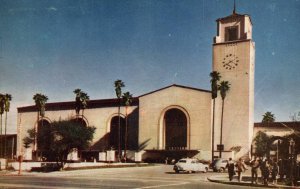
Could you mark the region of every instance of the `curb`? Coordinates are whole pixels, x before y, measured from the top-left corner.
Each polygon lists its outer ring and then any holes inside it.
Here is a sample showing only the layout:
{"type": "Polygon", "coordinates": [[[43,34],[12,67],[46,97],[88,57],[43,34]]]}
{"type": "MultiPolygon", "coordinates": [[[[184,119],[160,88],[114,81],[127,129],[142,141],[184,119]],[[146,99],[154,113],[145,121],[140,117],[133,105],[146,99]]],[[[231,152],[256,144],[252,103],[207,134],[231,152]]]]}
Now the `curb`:
{"type": "MultiPolygon", "coordinates": [[[[266,186],[261,184],[252,184],[248,182],[245,182],[227,181],[215,178],[213,178],[214,176],[210,177],[207,177],[207,180],[211,182],[219,183],[224,184],[232,185],[247,186],[252,187],[269,188],[289,188],[287,189],[296,188],[300,188],[299,186],[293,186],[277,185],[270,185],[266,186]]],[[[223,177],[218,177],[221,178],[225,178],[223,177]]],[[[250,178],[252,177],[247,177],[250,178]]],[[[244,177],[246,177],[245,175],[244,177]]]]}

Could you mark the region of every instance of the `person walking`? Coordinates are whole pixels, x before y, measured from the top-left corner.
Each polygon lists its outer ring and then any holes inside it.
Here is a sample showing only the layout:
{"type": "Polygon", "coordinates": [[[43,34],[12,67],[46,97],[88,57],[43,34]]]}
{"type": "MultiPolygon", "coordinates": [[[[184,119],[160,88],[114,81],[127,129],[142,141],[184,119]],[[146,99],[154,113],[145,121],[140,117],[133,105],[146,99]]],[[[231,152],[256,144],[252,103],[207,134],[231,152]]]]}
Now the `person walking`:
{"type": "Polygon", "coordinates": [[[238,181],[240,182],[242,179],[242,172],[246,170],[247,170],[247,169],[241,157],[238,162],[237,161],[236,165],[238,176],[238,181]]]}
{"type": "Polygon", "coordinates": [[[263,179],[262,177],[263,183],[264,185],[268,186],[268,182],[270,171],[270,165],[268,160],[266,158],[264,162],[263,162],[261,167],[262,175],[263,179]]]}
{"type": "Polygon", "coordinates": [[[255,157],[250,163],[251,167],[251,181],[252,185],[253,183],[257,184],[258,174],[258,168],[260,167],[260,163],[258,158],[255,157]]]}
{"type": "Polygon", "coordinates": [[[234,165],[234,161],[233,163],[232,158],[229,158],[229,160],[227,164],[226,165],[227,170],[228,168],[229,181],[232,181],[233,177],[235,174],[234,165]]]}
{"type": "Polygon", "coordinates": [[[277,177],[279,170],[279,168],[277,163],[274,159],[271,166],[271,171],[272,181],[273,185],[277,184],[277,177]]]}

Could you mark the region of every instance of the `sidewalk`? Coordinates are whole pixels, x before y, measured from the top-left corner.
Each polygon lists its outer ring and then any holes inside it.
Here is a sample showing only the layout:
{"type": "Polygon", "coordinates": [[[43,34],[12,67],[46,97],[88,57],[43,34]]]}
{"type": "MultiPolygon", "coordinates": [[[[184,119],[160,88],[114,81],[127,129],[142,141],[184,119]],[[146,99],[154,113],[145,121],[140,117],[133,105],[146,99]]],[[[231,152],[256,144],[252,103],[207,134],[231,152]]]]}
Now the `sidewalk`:
{"type": "Polygon", "coordinates": [[[295,187],[284,185],[284,183],[279,182],[275,185],[273,185],[271,181],[268,185],[268,186],[263,185],[261,180],[259,176],[258,183],[259,184],[252,184],[251,181],[251,174],[249,170],[243,174],[242,181],[238,183],[238,179],[235,175],[232,181],[229,181],[228,174],[226,173],[221,174],[223,175],[219,175],[211,176],[207,178],[210,182],[214,182],[218,183],[234,185],[247,186],[252,187],[271,188],[289,188],[287,189],[296,188],[300,188],[300,186],[293,186],[295,187]]]}
{"type": "MultiPolygon", "coordinates": [[[[42,173],[49,173],[69,171],[82,170],[94,169],[109,168],[118,168],[137,167],[148,166],[152,166],[152,164],[144,163],[123,163],[115,162],[113,163],[90,163],[90,165],[86,164],[86,163],[82,166],[75,166],[77,165],[70,166],[61,171],[28,171],[22,170],[21,173],[22,176],[29,175],[38,175],[42,173]]],[[[4,176],[6,175],[13,176],[11,175],[18,176],[19,176],[19,171],[17,170],[1,170],[0,172],[0,176],[4,176]]]]}

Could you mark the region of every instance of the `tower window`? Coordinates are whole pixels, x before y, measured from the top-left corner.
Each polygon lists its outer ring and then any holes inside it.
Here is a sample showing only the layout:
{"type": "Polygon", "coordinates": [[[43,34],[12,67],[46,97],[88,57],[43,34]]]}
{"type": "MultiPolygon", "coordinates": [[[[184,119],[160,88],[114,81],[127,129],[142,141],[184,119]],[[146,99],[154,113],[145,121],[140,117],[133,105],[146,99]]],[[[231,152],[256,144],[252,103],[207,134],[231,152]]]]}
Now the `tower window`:
{"type": "Polygon", "coordinates": [[[230,27],[226,27],[225,30],[225,41],[233,41],[238,39],[238,26],[232,26],[230,27]]]}

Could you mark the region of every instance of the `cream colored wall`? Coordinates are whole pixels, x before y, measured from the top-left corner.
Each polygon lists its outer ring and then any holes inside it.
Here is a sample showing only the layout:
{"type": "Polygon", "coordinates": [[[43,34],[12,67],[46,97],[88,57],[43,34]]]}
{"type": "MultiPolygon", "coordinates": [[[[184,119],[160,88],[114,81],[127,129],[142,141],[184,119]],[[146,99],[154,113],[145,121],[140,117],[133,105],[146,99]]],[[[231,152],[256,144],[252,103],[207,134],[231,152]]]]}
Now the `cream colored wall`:
{"type": "MultiPolygon", "coordinates": [[[[242,151],[236,156],[242,155],[248,151],[252,140],[253,124],[254,98],[254,46],[252,41],[243,41],[234,43],[213,45],[213,70],[220,72],[221,76],[222,76],[221,81],[229,81],[230,85],[230,89],[225,99],[224,110],[223,133],[223,142],[225,150],[229,150],[232,146],[243,146],[242,151]],[[228,70],[223,67],[223,59],[229,52],[239,57],[239,65],[233,70],[228,70]]],[[[215,145],[219,144],[220,138],[221,112],[221,102],[222,104],[220,94],[216,103],[216,110],[215,141],[215,145]]]]}
{"type": "Polygon", "coordinates": [[[163,136],[163,121],[164,113],[169,109],[174,108],[178,108],[184,111],[188,116],[188,126],[190,129],[190,138],[188,144],[190,140],[190,149],[212,150],[211,149],[211,94],[207,92],[202,92],[195,90],[173,86],[171,87],[139,98],[139,144],[149,139],[150,140],[146,149],[163,149],[164,145],[163,136]]]}
{"type": "MultiPolygon", "coordinates": [[[[118,107],[111,107],[107,108],[84,109],[84,114],[85,120],[89,123],[86,123],[90,126],[96,126],[96,131],[95,131],[93,143],[96,142],[109,132],[110,132],[110,124],[111,118],[118,115],[118,107]]],[[[18,113],[18,119],[17,117],[18,123],[18,153],[20,154],[24,153],[23,145],[22,143],[22,139],[27,136],[27,130],[33,128],[36,123],[37,117],[37,112],[26,112],[24,113],[18,113]]],[[[46,111],[45,118],[51,122],[54,121],[71,119],[75,117],[75,110],[46,111]]],[[[138,106],[133,106],[128,108],[128,114],[134,111],[138,106]]],[[[124,118],[125,112],[125,107],[121,107],[120,112],[124,118]]]]}

